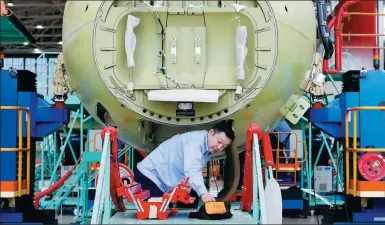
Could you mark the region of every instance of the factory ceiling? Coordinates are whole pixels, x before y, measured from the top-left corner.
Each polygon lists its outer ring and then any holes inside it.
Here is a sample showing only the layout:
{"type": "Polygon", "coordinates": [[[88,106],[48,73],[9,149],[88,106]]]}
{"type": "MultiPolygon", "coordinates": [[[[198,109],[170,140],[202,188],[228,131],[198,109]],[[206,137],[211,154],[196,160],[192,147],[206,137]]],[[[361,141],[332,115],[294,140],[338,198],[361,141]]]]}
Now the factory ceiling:
{"type": "Polygon", "coordinates": [[[6,54],[26,54],[35,53],[39,54],[42,52],[61,52],[62,30],[62,22],[65,5],[66,0],[6,0],[6,7],[16,16],[32,35],[36,40],[35,44],[28,43],[12,43],[2,44],[6,54]]]}

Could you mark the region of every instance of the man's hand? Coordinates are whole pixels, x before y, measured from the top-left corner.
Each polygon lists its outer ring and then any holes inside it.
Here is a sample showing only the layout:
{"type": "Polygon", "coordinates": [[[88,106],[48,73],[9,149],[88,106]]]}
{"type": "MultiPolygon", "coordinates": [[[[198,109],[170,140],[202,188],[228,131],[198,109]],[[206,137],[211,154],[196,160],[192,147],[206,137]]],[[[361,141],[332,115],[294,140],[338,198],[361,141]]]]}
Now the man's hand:
{"type": "Polygon", "coordinates": [[[216,201],[216,199],[209,193],[204,193],[206,194],[202,194],[201,197],[203,202],[205,203],[207,202],[216,201]]]}

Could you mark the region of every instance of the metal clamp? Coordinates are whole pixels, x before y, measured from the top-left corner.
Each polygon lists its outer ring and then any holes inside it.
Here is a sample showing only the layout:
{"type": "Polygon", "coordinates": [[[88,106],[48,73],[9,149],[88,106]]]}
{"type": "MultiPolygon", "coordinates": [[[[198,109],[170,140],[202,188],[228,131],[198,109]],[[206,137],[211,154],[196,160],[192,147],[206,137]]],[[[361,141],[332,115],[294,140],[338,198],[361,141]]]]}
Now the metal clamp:
{"type": "Polygon", "coordinates": [[[200,64],[201,56],[201,50],[200,52],[201,43],[200,38],[195,38],[195,62],[196,64],[200,64]]]}
{"type": "Polygon", "coordinates": [[[171,39],[171,55],[172,63],[175,64],[176,64],[176,58],[177,54],[176,47],[176,39],[177,38],[173,37],[171,39]]]}

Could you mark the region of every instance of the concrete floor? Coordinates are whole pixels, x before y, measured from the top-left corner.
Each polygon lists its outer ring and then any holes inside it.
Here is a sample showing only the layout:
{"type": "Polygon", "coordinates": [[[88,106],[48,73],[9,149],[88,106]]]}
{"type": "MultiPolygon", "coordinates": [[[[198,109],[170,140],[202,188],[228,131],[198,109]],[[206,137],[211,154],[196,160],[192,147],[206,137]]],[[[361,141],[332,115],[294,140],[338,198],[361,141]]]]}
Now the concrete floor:
{"type": "MultiPolygon", "coordinates": [[[[236,211],[233,215],[233,219],[229,220],[211,221],[186,219],[182,221],[183,220],[177,220],[173,219],[167,220],[161,223],[161,221],[155,220],[140,221],[127,219],[122,215],[118,215],[120,216],[111,219],[110,223],[113,224],[180,224],[184,223],[199,224],[207,223],[212,224],[252,224],[248,219],[246,221],[244,220],[245,216],[238,217],[238,213],[237,215],[236,211]]],[[[306,219],[302,218],[289,218],[283,217],[283,224],[317,224],[317,216],[310,216],[306,219]]],[[[57,218],[59,224],[69,224],[74,222],[74,216],[68,215],[58,215],[57,218]]],[[[322,217],[320,215],[318,219],[320,224],[321,224],[322,217]]]]}
{"type": "MultiPolygon", "coordinates": [[[[135,212],[130,212],[120,213],[113,216],[110,220],[110,224],[200,224],[204,223],[217,224],[253,224],[252,217],[247,213],[237,210],[232,210],[233,216],[232,218],[224,220],[209,220],[189,219],[188,214],[191,210],[180,210],[177,216],[173,217],[163,221],[157,220],[136,220],[135,216],[135,212]]],[[[283,224],[317,224],[317,217],[308,217],[307,219],[297,218],[283,218],[283,224]]],[[[322,220],[319,218],[320,224],[322,220]]]]}
{"type": "MultiPolygon", "coordinates": [[[[185,223],[198,224],[206,223],[215,224],[252,224],[252,217],[248,214],[236,209],[236,207],[232,208],[233,218],[225,220],[214,221],[210,220],[211,221],[192,219],[188,219],[188,214],[190,211],[185,210],[181,210],[176,217],[172,217],[165,221],[153,220],[147,220],[139,221],[135,219],[135,211],[130,211],[123,213],[118,213],[113,216],[110,220],[110,224],[187,224],[185,223]]],[[[318,224],[316,216],[310,216],[307,218],[295,217],[293,218],[283,217],[283,224],[318,224]]],[[[210,193],[216,196],[218,192],[223,188],[223,180],[213,180],[213,178],[210,182],[210,193]]],[[[59,224],[66,224],[73,223],[75,218],[73,215],[60,215],[60,209],[57,218],[59,224]]],[[[317,217],[320,225],[322,221],[322,216],[317,217]]]]}

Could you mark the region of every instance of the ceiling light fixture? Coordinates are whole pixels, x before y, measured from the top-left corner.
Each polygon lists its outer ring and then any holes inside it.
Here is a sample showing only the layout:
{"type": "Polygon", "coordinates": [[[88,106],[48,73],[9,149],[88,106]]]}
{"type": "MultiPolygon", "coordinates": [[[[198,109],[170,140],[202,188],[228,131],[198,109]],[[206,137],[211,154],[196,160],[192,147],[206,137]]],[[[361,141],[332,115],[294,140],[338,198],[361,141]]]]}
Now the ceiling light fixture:
{"type": "Polygon", "coordinates": [[[58,44],[62,45],[64,43],[61,41],[59,41],[58,44]]]}
{"type": "Polygon", "coordinates": [[[12,7],[15,5],[12,3],[8,3],[7,6],[12,7]]]}
{"type": "Polygon", "coordinates": [[[28,45],[30,43],[26,42],[23,42],[24,45],[28,45]]]}
{"type": "Polygon", "coordinates": [[[37,25],[36,28],[39,29],[43,29],[43,26],[41,25],[37,25]]]}

